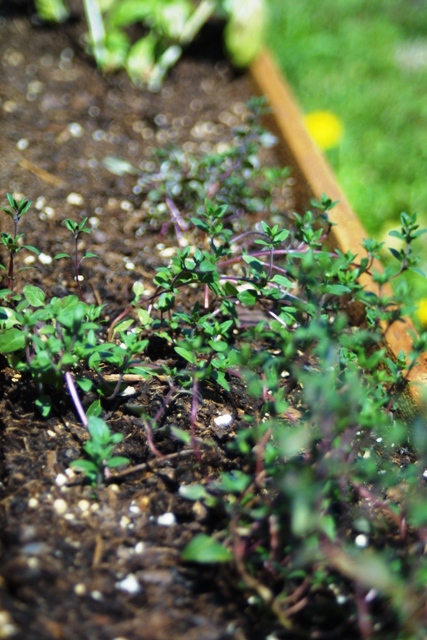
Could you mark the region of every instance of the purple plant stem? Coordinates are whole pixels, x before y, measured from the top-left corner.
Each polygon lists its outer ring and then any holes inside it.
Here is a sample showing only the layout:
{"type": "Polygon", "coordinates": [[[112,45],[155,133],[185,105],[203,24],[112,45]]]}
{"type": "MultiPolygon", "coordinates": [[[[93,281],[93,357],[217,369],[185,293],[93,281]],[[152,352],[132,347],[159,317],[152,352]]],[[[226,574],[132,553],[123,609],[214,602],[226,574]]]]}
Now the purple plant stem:
{"type": "Polygon", "coordinates": [[[88,420],[84,409],[79,398],[73,377],[69,371],[65,371],[65,377],[66,385],[74,404],[77,413],[82,424],[84,428],[88,429],[88,420]]]}

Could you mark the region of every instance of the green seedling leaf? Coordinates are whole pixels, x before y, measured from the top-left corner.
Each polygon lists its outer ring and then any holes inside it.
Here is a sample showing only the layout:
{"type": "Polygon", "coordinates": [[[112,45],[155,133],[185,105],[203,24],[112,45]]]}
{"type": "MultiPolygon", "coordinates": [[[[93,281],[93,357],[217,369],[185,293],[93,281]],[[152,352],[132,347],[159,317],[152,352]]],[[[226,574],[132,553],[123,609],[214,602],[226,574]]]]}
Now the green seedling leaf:
{"type": "Polygon", "coordinates": [[[122,456],[116,456],[111,458],[106,462],[106,466],[110,468],[116,468],[120,466],[126,466],[131,461],[127,458],[122,456]]]}
{"type": "Polygon", "coordinates": [[[77,385],[86,393],[87,393],[91,390],[93,386],[93,382],[88,378],[84,377],[76,376],[75,380],[77,385]]]}
{"type": "Polygon", "coordinates": [[[175,349],[176,353],[192,364],[197,364],[197,358],[196,354],[182,347],[177,346],[175,349]]]}
{"type": "Polygon", "coordinates": [[[24,332],[18,329],[11,328],[13,329],[6,330],[4,333],[0,334],[0,353],[11,353],[25,348],[25,336],[24,332]]]}
{"type": "Polygon", "coordinates": [[[108,426],[105,421],[98,417],[93,415],[88,417],[88,430],[93,440],[102,443],[108,443],[110,439],[110,431],[108,426]]]}
{"type": "Polygon", "coordinates": [[[137,22],[142,22],[151,15],[154,11],[155,6],[158,0],[144,0],[142,3],[141,0],[120,0],[120,2],[114,4],[107,17],[108,23],[110,25],[118,28],[122,28],[137,22]]]}
{"type": "Polygon", "coordinates": [[[42,417],[46,418],[50,415],[52,408],[52,401],[50,397],[45,395],[36,399],[35,404],[36,407],[42,417]]]}
{"type": "Polygon", "coordinates": [[[239,292],[237,297],[242,304],[246,306],[255,306],[258,300],[258,298],[257,291],[253,289],[246,289],[246,290],[239,292]]]}
{"type": "Polygon", "coordinates": [[[289,288],[294,288],[295,284],[287,278],[284,276],[276,273],[272,279],[272,282],[276,283],[284,287],[289,288]]]}
{"type": "Polygon", "coordinates": [[[171,426],[171,434],[185,444],[190,444],[191,440],[191,434],[175,426],[171,426]]]}
{"type": "Polygon", "coordinates": [[[157,37],[151,32],[139,40],[132,46],[128,54],[126,62],[126,69],[132,81],[137,85],[145,84],[149,82],[152,73],[156,62],[155,50],[158,42],[157,37]]]}
{"type": "Polygon", "coordinates": [[[43,290],[35,286],[29,285],[25,285],[23,291],[25,298],[31,306],[36,307],[41,307],[45,306],[45,294],[43,290]]]}
{"type": "Polygon", "coordinates": [[[198,534],[184,549],[181,556],[183,560],[205,564],[230,562],[233,558],[232,552],[216,540],[205,534],[198,534]]]}
{"type": "Polygon", "coordinates": [[[102,407],[101,403],[99,399],[98,399],[91,403],[86,412],[87,417],[88,417],[92,416],[99,417],[102,411],[102,407]]]}

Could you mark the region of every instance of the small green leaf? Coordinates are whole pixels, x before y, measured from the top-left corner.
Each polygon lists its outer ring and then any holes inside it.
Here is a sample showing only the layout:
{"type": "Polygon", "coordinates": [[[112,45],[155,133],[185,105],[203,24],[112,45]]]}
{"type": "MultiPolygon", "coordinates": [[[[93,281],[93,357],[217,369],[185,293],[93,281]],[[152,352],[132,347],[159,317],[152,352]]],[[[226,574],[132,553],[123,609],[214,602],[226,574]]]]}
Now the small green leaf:
{"type": "Polygon", "coordinates": [[[101,401],[98,399],[91,403],[86,412],[87,417],[93,416],[98,417],[99,417],[102,411],[101,401]]]}
{"type": "Polygon", "coordinates": [[[36,307],[40,307],[45,306],[45,294],[43,290],[38,287],[30,285],[25,285],[23,291],[25,298],[31,306],[36,307]]]}
{"type": "Polygon", "coordinates": [[[182,553],[182,559],[188,561],[200,563],[204,564],[230,562],[233,558],[231,551],[223,546],[222,544],[209,536],[205,534],[198,534],[185,548],[182,553]]]}
{"type": "Polygon", "coordinates": [[[206,489],[203,485],[197,484],[193,484],[191,485],[181,485],[179,489],[179,494],[186,499],[194,501],[203,499],[208,496],[206,489]]]}
{"type": "Polygon", "coordinates": [[[238,294],[238,298],[241,303],[246,306],[254,306],[257,302],[258,298],[256,290],[252,289],[248,289],[243,291],[242,291],[238,294]]]}
{"type": "Polygon", "coordinates": [[[13,328],[6,331],[0,335],[0,353],[11,353],[25,348],[25,336],[24,332],[18,329],[13,328]]]}
{"type": "Polygon", "coordinates": [[[192,364],[196,364],[197,362],[197,358],[196,354],[184,348],[177,346],[179,347],[175,347],[175,349],[176,353],[192,364]]]}
{"type": "Polygon", "coordinates": [[[188,445],[191,441],[191,435],[187,432],[175,426],[171,426],[171,432],[173,436],[174,436],[178,439],[188,445]]]}
{"type": "Polygon", "coordinates": [[[45,395],[36,399],[35,403],[36,407],[39,412],[44,418],[48,417],[52,409],[52,401],[50,397],[45,395]]]}

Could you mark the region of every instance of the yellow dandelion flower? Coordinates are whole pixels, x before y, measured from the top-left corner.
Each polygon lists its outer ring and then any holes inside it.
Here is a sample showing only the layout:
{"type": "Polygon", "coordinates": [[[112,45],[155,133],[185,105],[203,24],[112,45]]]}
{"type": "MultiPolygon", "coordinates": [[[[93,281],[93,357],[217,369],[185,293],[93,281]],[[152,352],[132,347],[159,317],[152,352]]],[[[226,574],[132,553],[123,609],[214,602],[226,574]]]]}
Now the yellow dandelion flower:
{"type": "Polygon", "coordinates": [[[342,139],[343,131],[343,125],[340,119],[334,114],[328,111],[315,111],[308,114],[304,117],[305,124],[310,135],[319,148],[323,150],[326,150],[337,146],[342,139]]]}
{"type": "Polygon", "coordinates": [[[422,298],[419,302],[419,304],[416,312],[416,316],[422,328],[423,329],[427,329],[427,298],[422,298]]]}

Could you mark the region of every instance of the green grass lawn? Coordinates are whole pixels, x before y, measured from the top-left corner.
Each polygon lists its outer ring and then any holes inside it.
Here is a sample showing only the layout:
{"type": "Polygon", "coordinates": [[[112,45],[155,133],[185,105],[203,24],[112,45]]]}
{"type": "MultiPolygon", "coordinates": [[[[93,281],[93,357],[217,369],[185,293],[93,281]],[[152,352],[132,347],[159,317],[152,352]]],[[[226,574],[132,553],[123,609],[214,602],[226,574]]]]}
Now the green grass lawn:
{"type": "Polygon", "coordinates": [[[271,19],[268,43],[291,84],[303,111],[328,110],[337,115],[344,125],[344,135],[338,148],[327,152],[340,184],[369,234],[382,237],[389,228],[398,225],[400,211],[418,212],[422,226],[427,226],[427,0],[269,0],[271,19]]]}

